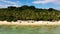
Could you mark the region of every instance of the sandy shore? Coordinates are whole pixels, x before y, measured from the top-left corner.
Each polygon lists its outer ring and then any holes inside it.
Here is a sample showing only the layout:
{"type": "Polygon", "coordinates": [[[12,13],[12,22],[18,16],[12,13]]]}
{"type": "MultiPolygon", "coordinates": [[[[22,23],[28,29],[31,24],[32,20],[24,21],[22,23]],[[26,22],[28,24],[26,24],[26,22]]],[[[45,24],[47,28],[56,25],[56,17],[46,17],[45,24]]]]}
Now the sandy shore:
{"type": "Polygon", "coordinates": [[[0,21],[0,25],[60,25],[60,21],[51,22],[47,21],[22,21],[12,22],[14,21],[10,22],[4,21],[0,21]]]}

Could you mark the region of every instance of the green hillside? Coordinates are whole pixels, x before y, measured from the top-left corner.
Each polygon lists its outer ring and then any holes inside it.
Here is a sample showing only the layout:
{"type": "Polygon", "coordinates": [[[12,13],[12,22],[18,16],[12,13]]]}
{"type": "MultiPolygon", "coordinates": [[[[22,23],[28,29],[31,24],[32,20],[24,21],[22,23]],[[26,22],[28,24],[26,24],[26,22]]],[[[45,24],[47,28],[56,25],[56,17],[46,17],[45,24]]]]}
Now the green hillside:
{"type": "Polygon", "coordinates": [[[33,6],[29,6],[25,5],[24,6],[18,7],[10,6],[7,8],[1,8],[0,11],[0,21],[5,21],[3,20],[11,21],[24,20],[33,20],[40,21],[38,20],[45,21],[56,21],[60,20],[60,11],[52,8],[47,9],[37,8],[33,6]]]}

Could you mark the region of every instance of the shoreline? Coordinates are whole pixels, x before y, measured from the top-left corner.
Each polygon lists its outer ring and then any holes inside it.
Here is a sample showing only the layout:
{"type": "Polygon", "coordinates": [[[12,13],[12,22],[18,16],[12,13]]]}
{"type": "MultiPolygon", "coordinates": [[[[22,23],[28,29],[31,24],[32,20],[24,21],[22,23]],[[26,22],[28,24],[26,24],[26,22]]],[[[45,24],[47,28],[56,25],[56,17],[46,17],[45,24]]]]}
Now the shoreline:
{"type": "Polygon", "coordinates": [[[4,21],[0,21],[0,25],[60,25],[60,21],[51,22],[49,21],[20,21],[12,22],[14,21],[10,22],[4,21]]]}

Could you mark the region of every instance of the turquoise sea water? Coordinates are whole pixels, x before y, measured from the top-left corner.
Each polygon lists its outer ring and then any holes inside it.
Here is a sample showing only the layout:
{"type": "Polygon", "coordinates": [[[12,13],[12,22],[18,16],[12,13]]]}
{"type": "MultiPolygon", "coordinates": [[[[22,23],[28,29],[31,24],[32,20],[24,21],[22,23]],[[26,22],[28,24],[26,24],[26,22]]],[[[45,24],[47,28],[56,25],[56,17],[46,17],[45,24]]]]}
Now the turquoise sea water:
{"type": "Polygon", "coordinates": [[[60,34],[60,26],[55,26],[57,25],[52,26],[52,25],[47,26],[47,25],[35,26],[22,26],[10,25],[0,25],[0,34],[60,34]]]}

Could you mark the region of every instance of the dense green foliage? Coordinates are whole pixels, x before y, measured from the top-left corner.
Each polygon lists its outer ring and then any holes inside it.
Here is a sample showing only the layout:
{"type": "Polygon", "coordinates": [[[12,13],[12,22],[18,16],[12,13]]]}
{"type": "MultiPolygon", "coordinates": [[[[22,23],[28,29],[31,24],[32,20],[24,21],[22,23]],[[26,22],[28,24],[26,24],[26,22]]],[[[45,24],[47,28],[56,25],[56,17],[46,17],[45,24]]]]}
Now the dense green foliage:
{"type": "Polygon", "coordinates": [[[60,20],[60,11],[58,10],[56,10],[52,8],[46,9],[36,8],[33,6],[29,6],[23,5],[25,6],[17,7],[11,6],[7,8],[4,8],[0,9],[0,21],[5,21],[3,20],[11,21],[24,20],[36,20],[39,21],[37,20],[48,21],[56,21],[60,20]]]}

